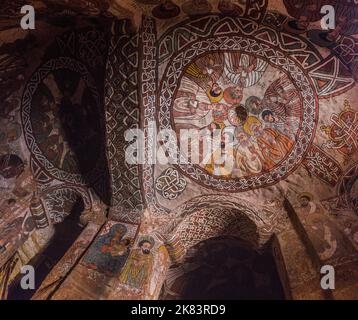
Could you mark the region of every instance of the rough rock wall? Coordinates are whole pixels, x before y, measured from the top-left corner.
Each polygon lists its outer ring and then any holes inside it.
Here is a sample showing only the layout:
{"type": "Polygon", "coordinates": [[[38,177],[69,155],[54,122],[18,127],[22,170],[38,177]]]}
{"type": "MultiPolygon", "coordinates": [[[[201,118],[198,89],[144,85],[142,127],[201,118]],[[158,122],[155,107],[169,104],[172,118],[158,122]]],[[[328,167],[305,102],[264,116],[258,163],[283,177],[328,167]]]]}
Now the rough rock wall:
{"type": "MultiPolygon", "coordinates": [[[[55,24],[59,36],[55,42],[40,51],[36,62],[22,78],[13,82],[17,94],[18,104],[17,120],[21,128],[18,143],[23,153],[16,154],[23,161],[27,159],[29,176],[34,175],[37,188],[46,194],[43,202],[51,222],[61,221],[68,210],[57,195],[75,202],[79,192],[87,209],[94,194],[83,186],[91,185],[102,200],[112,200],[111,218],[98,237],[98,249],[103,241],[113,237],[117,224],[126,227],[127,240],[122,243],[122,258],[115,261],[116,270],[102,270],[102,255],[91,254],[76,266],[75,275],[70,275],[64,284],[64,297],[79,277],[91,275],[93,283],[84,283],[76,294],[87,292],[91,298],[100,298],[104,283],[120,274],[120,282],[113,283],[114,292],[105,292],[106,298],[147,297],[149,283],[162,281],[163,274],[152,272],[159,253],[163,263],[155,268],[163,273],[168,265],[165,243],[173,259],[181,259],[190,248],[210,237],[224,235],[243,235],[260,247],[274,234],[278,234],[278,249],[284,262],[282,279],[286,278],[288,291],[295,297],[305,297],[306,282],[318,276],[315,267],[306,255],[301,232],[310,242],[319,261],[343,266],[346,273],[355,269],[358,233],[357,206],[357,147],[356,28],[346,22],[356,15],[356,8],[344,1],[332,1],[341,20],[336,33],[322,36],[317,10],[322,3],[318,0],[315,8],[295,7],[295,1],[248,1],[244,4],[219,1],[193,3],[181,1],[143,1],[125,1],[126,10],[113,10],[117,2],[98,10],[99,3],[86,1],[86,6],[92,4],[90,15],[108,12],[121,18],[132,18],[134,28],[126,28],[127,22],[113,25],[108,62],[104,64],[106,53],[96,53],[103,42],[89,31],[64,32],[77,19],[61,16],[43,26],[55,24]],[[174,143],[180,129],[209,127],[209,129],[234,127],[238,141],[232,151],[236,161],[235,173],[229,173],[211,163],[204,165],[163,164],[136,166],[127,166],[123,161],[125,146],[122,133],[126,127],[144,129],[146,151],[152,147],[154,129],[152,120],[159,129],[173,129],[175,134],[167,144],[168,150],[175,153],[174,143]],[[95,161],[81,157],[93,153],[99,131],[103,130],[92,115],[98,108],[96,97],[101,95],[105,83],[106,138],[108,166],[111,180],[110,187],[97,174],[95,161]],[[282,203],[287,197],[296,211],[301,228],[294,231],[282,203]],[[146,268],[139,279],[130,271],[135,261],[143,259],[146,268]],[[62,131],[52,126],[51,120],[56,116],[63,124],[62,131]],[[87,119],[82,133],[77,131],[83,118],[87,119]],[[149,258],[142,254],[145,247],[150,250],[149,258]],[[298,273],[296,263],[297,259],[303,260],[298,273]],[[127,296],[116,296],[124,287],[127,296]],[[103,197],[111,189],[112,199],[103,197]],[[228,221],[239,221],[228,229],[228,221]],[[38,112],[41,104],[48,112],[38,112]],[[93,286],[100,291],[87,291],[93,286]],[[237,115],[232,116],[234,106],[237,115]]],[[[15,176],[26,169],[15,156],[7,158],[13,162],[15,176]]],[[[73,13],[83,8],[83,3],[75,1],[71,6],[73,13]]],[[[63,8],[60,1],[51,1],[55,12],[63,8]]],[[[158,288],[153,284],[151,297],[158,297],[158,288]]],[[[12,218],[5,223],[13,230],[12,218]]],[[[4,105],[13,105],[7,96],[4,105]]],[[[341,289],[350,288],[349,280],[341,289]]],[[[24,215],[27,204],[19,212],[24,215]]],[[[34,187],[29,183],[29,195],[34,187]]],[[[13,200],[5,205],[15,205],[13,200]]]]}
{"type": "MultiPolygon", "coordinates": [[[[307,17],[309,23],[297,26],[293,21],[301,16],[287,16],[295,2],[285,1],[251,3],[236,12],[228,11],[229,4],[221,1],[210,6],[203,0],[200,12],[197,6],[179,6],[179,2],[166,8],[147,4],[140,29],[139,70],[141,96],[141,125],[145,133],[145,152],[153,146],[153,120],[158,129],[173,130],[171,135],[163,141],[169,154],[176,154],[175,142],[179,141],[180,129],[224,128],[235,127],[235,133],[239,141],[233,151],[237,164],[234,173],[226,173],[224,169],[213,165],[160,164],[140,166],[144,202],[148,210],[143,213],[142,223],[166,236],[168,246],[175,259],[182,257],[185,251],[199,242],[213,236],[231,234],[233,229],[227,230],[222,208],[227,208],[226,216],[234,207],[254,221],[263,240],[288,228],[301,241],[301,247],[294,250],[288,236],[283,233],[279,241],[284,252],[285,271],[291,297],[301,298],[308,294],[305,285],[312,277],[317,278],[317,266],[309,260],[318,258],[320,264],[345,265],[343,274],[354,270],[357,258],[357,151],[356,61],[354,57],[356,29],[342,22],[350,9],[356,15],[356,8],[348,3],[334,3],[340,21],[339,36],[332,34],[323,42],[318,15],[300,8],[301,15],[307,17]],[[287,222],[288,215],[283,206],[285,197],[293,205],[301,227],[294,232],[287,222]],[[207,90],[215,81],[224,92],[210,95],[207,90]],[[239,104],[240,118],[231,117],[231,108],[239,104]],[[307,256],[304,239],[308,239],[314,253],[307,256]],[[298,258],[302,260],[302,271],[298,274],[294,266],[298,258]]],[[[129,221],[138,218],[138,212],[121,214],[119,210],[116,214],[118,220],[129,221]]],[[[236,234],[256,236],[248,232],[250,223],[245,223],[236,234]]],[[[352,284],[356,281],[352,272],[352,284]]]]}
{"type": "Polygon", "coordinates": [[[8,1],[1,10],[0,53],[1,96],[0,119],[0,184],[1,188],[0,211],[0,265],[1,267],[30,236],[29,242],[20,251],[21,260],[25,262],[46,245],[53,232],[51,226],[61,222],[76,208],[81,211],[110,203],[110,190],[108,172],[106,161],[103,101],[104,89],[104,69],[107,57],[109,23],[105,18],[97,19],[82,18],[70,13],[50,12],[44,16],[41,5],[36,12],[36,29],[28,31],[20,29],[20,9],[22,2],[8,1]]]}

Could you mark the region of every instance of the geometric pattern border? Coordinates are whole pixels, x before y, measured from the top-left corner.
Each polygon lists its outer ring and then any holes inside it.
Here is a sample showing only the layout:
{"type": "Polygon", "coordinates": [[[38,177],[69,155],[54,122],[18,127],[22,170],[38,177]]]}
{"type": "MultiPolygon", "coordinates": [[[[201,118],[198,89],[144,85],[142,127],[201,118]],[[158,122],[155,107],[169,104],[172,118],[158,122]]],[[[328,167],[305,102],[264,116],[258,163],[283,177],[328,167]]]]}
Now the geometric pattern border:
{"type": "Polygon", "coordinates": [[[22,108],[21,113],[22,126],[26,143],[29,150],[38,163],[47,174],[61,181],[81,185],[86,185],[91,181],[95,181],[101,175],[101,171],[100,167],[101,159],[98,159],[95,167],[89,172],[85,174],[71,173],[60,169],[54,166],[45,156],[39,147],[34,136],[31,121],[31,112],[32,98],[39,85],[52,71],[60,69],[68,69],[80,73],[81,77],[91,91],[97,106],[100,106],[99,95],[94,81],[84,64],[69,57],[61,57],[57,59],[53,59],[48,61],[38,68],[27,83],[23,94],[21,108],[22,108]]]}
{"type": "MultiPolygon", "coordinates": [[[[204,38],[201,34],[198,41],[192,41],[172,56],[165,70],[160,89],[160,108],[158,114],[158,123],[159,129],[172,129],[171,114],[175,94],[183,72],[192,60],[205,53],[211,52],[236,50],[253,55],[265,60],[270,64],[284,71],[291,79],[301,94],[303,105],[303,111],[300,128],[297,135],[297,141],[288,156],[269,172],[246,178],[231,180],[215,177],[207,173],[198,166],[181,164],[177,165],[183,173],[191,179],[202,185],[218,190],[230,192],[241,192],[274,184],[286,177],[295,170],[302,160],[312,142],[317,124],[318,112],[318,99],[310,78],[307,75],[303,67],[294,59],[288,56],[287,52],[277,47],[271,46],[266,42],[259,39],[244,35],[244,31],[255,27],[255,22],[250,23],[246,18],[246,23],[240,20],[236,21],[234,33],[229,23],[224,24],[220,23],[210,26],[210,34],[204,38]]],[[[233,17],[229,21],[235,21],[233,17]]]]}

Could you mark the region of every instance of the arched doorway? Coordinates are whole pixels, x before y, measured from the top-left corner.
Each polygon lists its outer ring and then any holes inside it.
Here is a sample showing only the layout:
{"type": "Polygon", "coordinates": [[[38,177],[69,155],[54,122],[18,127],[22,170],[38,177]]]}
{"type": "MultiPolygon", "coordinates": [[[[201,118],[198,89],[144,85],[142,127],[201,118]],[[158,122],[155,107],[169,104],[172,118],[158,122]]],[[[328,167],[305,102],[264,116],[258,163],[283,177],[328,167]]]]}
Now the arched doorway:
{"type": "Polygon", "coordinates": [[[270,245],[259,251],[252,248],[249,243],[236,237],[229,237],[225,236],[208,239],[197,244],[188,250],[184,259],[183,263],[172,265],[168,272],[167,276],[162,289],[161,299],[169,300],[174,299],[182,299],[186,300],[205,299],[211,300],[224,299],[284,299],[284,295],[275,264],[275,262],[271,254],[270,245]]]}
{"type": "Polygon", "coordinates": [[[169,230],[167,245],[172,262],[162,289],[161,298],[166,299],[283,299],[284,295],[272,253],[271,239],[282,223],[279,212],[272,212],[267,209],[240,199],[224,195],[201,196],[191,200],[176,209],[179,222],[169,230]]]}

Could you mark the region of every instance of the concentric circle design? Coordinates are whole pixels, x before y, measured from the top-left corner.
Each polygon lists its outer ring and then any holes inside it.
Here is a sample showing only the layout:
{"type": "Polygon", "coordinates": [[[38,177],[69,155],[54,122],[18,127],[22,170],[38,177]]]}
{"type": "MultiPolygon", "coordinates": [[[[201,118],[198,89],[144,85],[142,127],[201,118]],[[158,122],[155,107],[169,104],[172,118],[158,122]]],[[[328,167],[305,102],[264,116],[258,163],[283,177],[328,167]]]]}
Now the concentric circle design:
{"type": "Polygon", "coordinates": [[[93,79],[84,64],[69,57],[62,57],[57,59],[50,60],[45,63],[32,75],[25,88],[22,101],[22,122],[26,144],[36,161],[47,174],[61,181],[83,185],[96,180],[101,173],[100,167],[101,153],[97,152],[103,148],[101,144],[101,126],[98,116],[100,109],[100,101],[98,92],[93,79]],[[90,150],[97,150],[96,155],[90,150]]]}
{"type": "MultiPolygon", "coordinates": [[[[191,128],[224,129],[229,126],[235,127],[237,132],[249,137],[252,153],[258,153],[246,161],[241,170],[232,174],[223,173],[211,167],[194,164],[178,164],[179,169],[188,177],[207,187],[223,191],[236,192],[262,187],[276,183],[294,171],[301,162],[314,137],[318,112],[317,97],[312,84],[300,65],[278,48],[271,47],[260,40],[249,36],[242,37],[236,33],[204,38],[191,43],[173,55],[165,70],[160,89],[160,109],[158,115],[158,124],[160,129],[173,129],[178,133],[180,128],[191,128]],[[238,123],[232,120],[236,113],[241,119],[238,123]],[[256,134],[254,125],[261,127],[256,134]],[[272,122],[271,116],[277,119],[272,122]],[[259,103],[255,104],[256,97],[259,103]]],[[[244,160],[237,160],[240,165],[244,160]]]]}

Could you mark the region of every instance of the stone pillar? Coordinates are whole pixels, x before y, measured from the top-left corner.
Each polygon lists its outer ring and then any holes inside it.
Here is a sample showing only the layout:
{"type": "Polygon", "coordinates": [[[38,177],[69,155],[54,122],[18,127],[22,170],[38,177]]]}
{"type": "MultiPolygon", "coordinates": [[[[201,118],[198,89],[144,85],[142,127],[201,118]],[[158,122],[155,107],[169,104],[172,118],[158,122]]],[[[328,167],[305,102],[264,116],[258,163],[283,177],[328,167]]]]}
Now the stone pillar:
{"type": "Polygon", "coordinates": [[[101,225],[96,224],[90,221],[89,221],[83,231],[70,248],[61,259],[54,267],[44,280],[32,298],[32,300],[46,300],[50,298],[70,272],[72,268],[76,265],[100,229],[101,225]]]}

